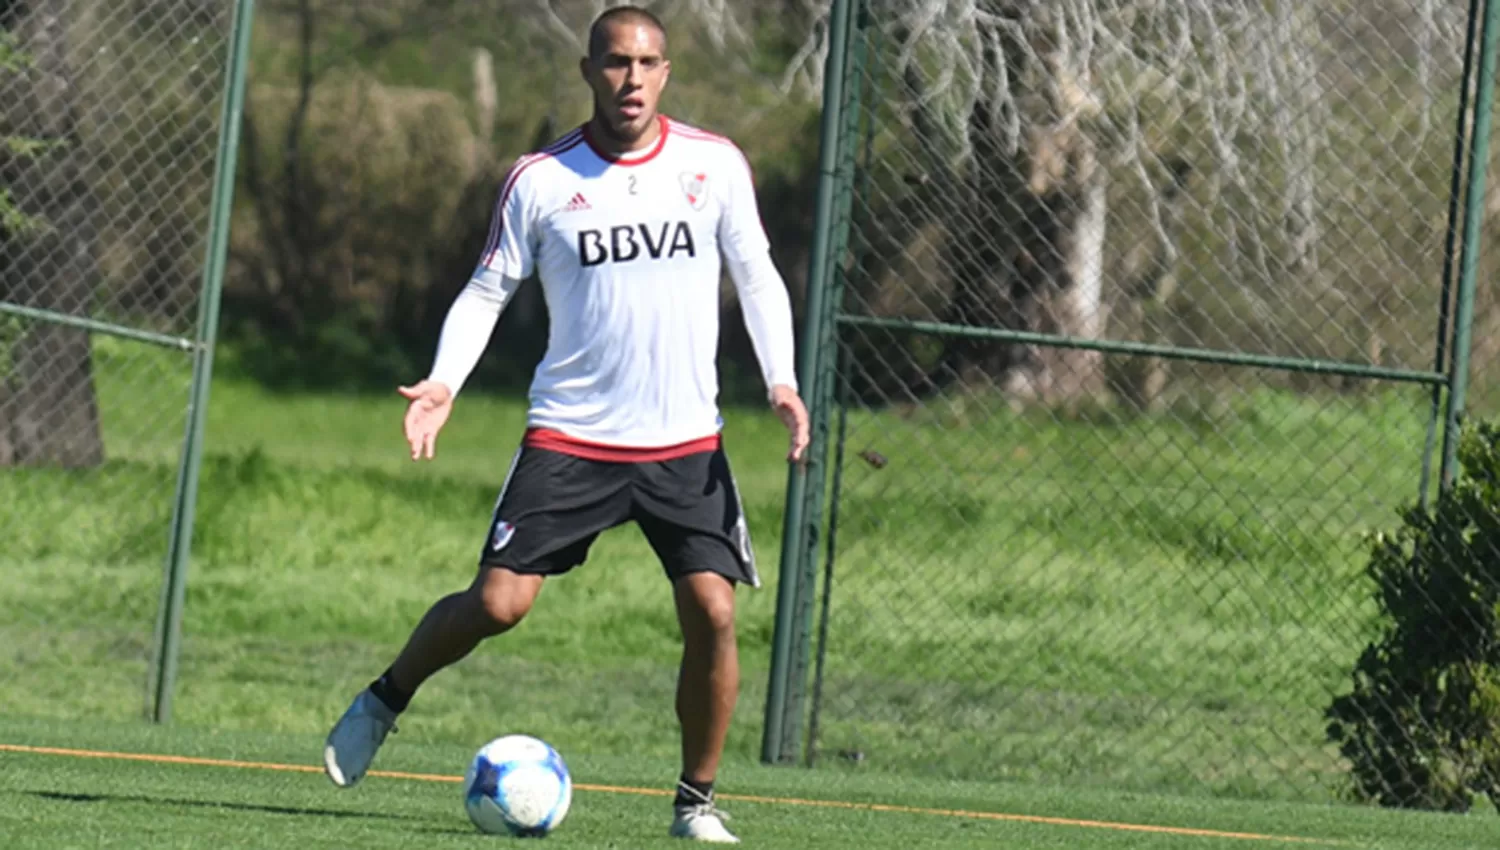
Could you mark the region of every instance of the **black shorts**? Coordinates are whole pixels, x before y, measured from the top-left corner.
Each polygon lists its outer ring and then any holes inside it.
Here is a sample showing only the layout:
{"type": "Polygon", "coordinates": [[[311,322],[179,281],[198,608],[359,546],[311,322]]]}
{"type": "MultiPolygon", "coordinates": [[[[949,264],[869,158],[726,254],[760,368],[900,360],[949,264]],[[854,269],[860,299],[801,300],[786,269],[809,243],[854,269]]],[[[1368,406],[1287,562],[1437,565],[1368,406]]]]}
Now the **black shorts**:
{"type": "Polygon", "coordinates": [[[632,520],[638,524],[671,580],[693,572],[709,571],[757,587],[760,583],[739,496],[723,448],[664,461],[631,463],[596,461],[533,446],[524,446],[517,452],[498,499],[480,559],[481,566],[504,567],[520,573],[559,575],[584,562],[591,544],[601,532],[632,520]]]}

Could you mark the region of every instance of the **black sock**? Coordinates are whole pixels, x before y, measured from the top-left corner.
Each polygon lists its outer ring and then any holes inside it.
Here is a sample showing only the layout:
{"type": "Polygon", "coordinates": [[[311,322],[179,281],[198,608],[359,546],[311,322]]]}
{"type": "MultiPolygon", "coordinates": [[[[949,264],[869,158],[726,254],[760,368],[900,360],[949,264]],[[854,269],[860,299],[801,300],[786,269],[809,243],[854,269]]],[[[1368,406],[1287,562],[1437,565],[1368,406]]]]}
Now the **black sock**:
{"type": "Polygon", "coordinates": [[[714,781],[702,782],[695,782],[684,775],[679,778],[679,783],[676,791],[675,806],[692,806],[712,801],[714,781]]]}
{"type": "Polygon", "coordinates": [[[370,685],[370,691],[382,702],[394,712],[398,714],[406,710],[414,693],[401,690],[395,685],[389,669],[370,685]]]}

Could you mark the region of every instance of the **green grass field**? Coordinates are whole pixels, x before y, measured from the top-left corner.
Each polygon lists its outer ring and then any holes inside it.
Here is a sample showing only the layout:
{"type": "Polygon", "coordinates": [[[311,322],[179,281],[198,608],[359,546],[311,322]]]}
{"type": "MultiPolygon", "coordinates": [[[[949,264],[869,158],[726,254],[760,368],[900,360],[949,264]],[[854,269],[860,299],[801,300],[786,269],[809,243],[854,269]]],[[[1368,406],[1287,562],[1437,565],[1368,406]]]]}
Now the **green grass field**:
{"type": "MultiPolygon", "coordinates": [[[[1500,828],[1491,811],[1460,819],[1336,806],[1343,771],[1321,734],[1321,711],[1372,632],[1358,534],[1389,525],[1396,505],[1416,495],[1424,409],[1412,392],[1317,402],[1264,393],[1237,398],[1225,411],[1182,407],[1156,420],[1070,420],[974,408],[854,416],[848,447],[889,457],[882,470],[854,459],[844,481],[817,769],[769,769],[756,764],[774,610],[785,468],[782,428],[765,410],[729,410],[727,434],[767,586],[740,596],[744,686],[721,785],[724,794],[831,800],[1339,840],[1356,847],[1494,847],[1500,828]]],[[[140,722],[187,382],[185,362],[105,341],[97,365],[109,463],[89,471],[4,470],[0,491],[0,743],[315,765],[321,736],[354,693],[383,668],[429,602],[465,583],[524,416],[518,401],[464,397],[432,463],[410,463],[399,435],[400,398],[276,396],[230,380],[215,384],[172,727],[158,730],[140,722]]],[[[455,776],[483,740],[518,729],[552,740],[586,785],[666,788],[674,777],[675,723],[671,709],[678,636],[665,583],[640,533],[625,527],[601,538],[587,564],[548,587],[528,621],[429,683],[377,768],[455,776]]],[[[473,840],[451,783],[381,778],[341,795],[316,774],[0,752],[0,830],[5,846],[156,846],[448,842],[473,840]]],[[[1074,825],[738,800],[727,804],[744,836],[762,846],[1222,847],[1252,840],[1074,825]]],[[[662,799],[585,790],[559,841],[585,846],[649,846],[664,827],[662,799]]]]}
{"type": "MultiPolygon", "coordinates": [[[[319,739],[311,734],[217,732],[84,722],[22,721],[0,720],[0,740],[76,752],[71,754],[0,751],[0,833],[7,848],[268,846],[490,846],[510,839],[480,837],[463,813],[458,780],[471,752],[456,744],[415,744],[398,735],[383,755],[382,769],[413,777],[371,776],[353,790],[336,790],[312,767],[319,739]],[[106,753],[170,754],[178,763],[98,758],[106,753]]],[[[1495,820],[1287,803],[1255,803],[1123,793],[1042,785],[903,778],[884,773],[839,775],[735,763],[721,804],[747,845],[770,848],[1008,848],[1034,850],[1088,847],[1176,850],[1247,847],[1327,847],[1438,850],[1495,846],[1495,820]]],[[[580,787],[565,823],[547,839],[550,846],[601,848],[682,846],[664,835],[669,804],[659,780],[673,769],[668,760],[577,752],[568,765],[580,787]]]]}

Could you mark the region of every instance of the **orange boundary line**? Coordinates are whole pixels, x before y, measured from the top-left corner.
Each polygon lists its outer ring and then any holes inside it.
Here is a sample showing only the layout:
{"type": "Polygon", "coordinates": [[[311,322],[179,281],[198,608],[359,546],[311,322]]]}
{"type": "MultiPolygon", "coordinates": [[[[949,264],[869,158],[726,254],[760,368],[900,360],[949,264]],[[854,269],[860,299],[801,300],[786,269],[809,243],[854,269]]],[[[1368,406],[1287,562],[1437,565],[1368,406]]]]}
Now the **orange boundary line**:
{"type": "MultiPolygon", "coordinates": [[[[727,794],[718,794],[717,798],[728,801],[947,817],[1006,822],[1037,824],[1180,836],[1339,846],[1346,842],[1291,836],[1283,836],[1189,828],[966,810],[913,807],[901,805],[727,794]]],[[[221,767],[304,773],[323,773],[322,766],[285,764],[170,755],[114,752],[7,744],[0,743],[0,752],[85,758],[137,761],[150,763],[221,767]]],[[[633,787],[574,783],[574,789],[589,792],[659,796],[671,796],[671,791],[633,787]]],[[[459,783],[462,777],[445,775],[373,770],[366,776],[432,782],[459,783]]]]}

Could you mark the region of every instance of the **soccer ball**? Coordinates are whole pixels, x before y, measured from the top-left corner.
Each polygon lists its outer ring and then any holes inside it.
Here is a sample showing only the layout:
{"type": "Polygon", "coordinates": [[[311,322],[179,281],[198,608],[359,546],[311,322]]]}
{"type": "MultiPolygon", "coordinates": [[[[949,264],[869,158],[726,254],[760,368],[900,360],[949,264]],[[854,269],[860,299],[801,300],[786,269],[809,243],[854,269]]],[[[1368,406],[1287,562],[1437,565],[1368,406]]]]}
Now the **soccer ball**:
{"type": "Polygon", "coordinates": [[[513,734],[494,739],[478,750],[471,761],[465,777],[465,808],[472,822],[484,833],[538,837],[548,834],[561,823],[570,808],[572,787],[570,774],[561,757],[549,744],[535,737],[513,734]]]}

